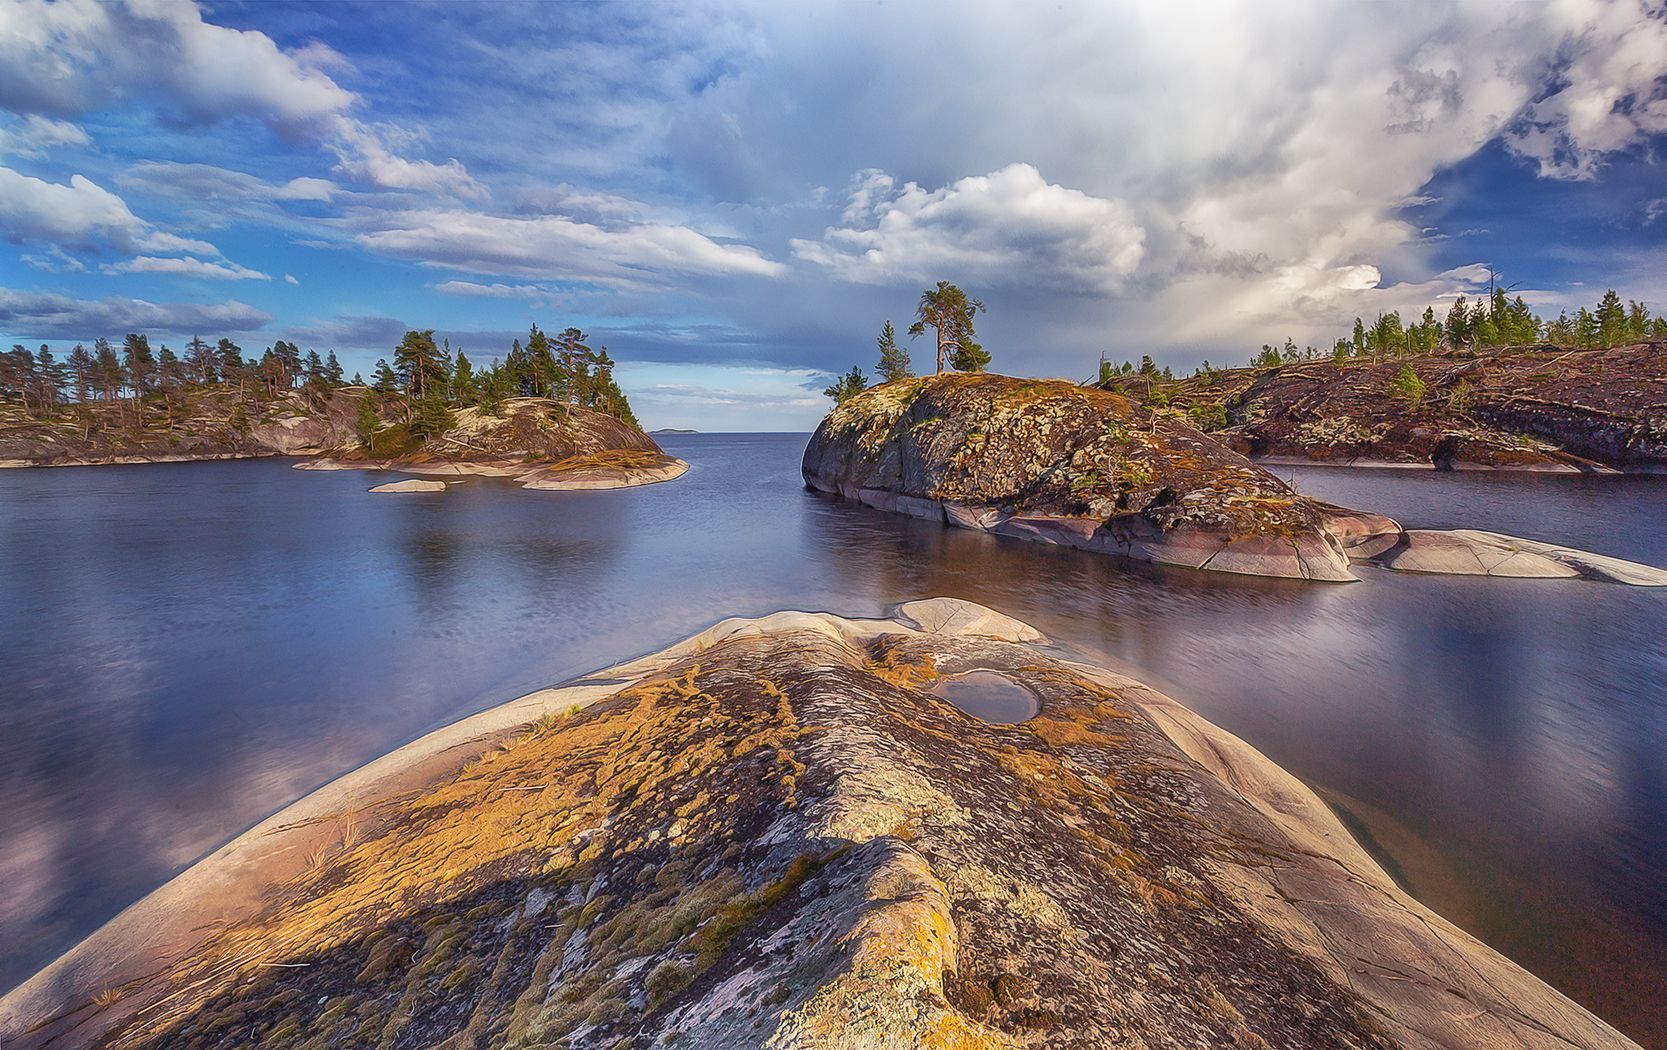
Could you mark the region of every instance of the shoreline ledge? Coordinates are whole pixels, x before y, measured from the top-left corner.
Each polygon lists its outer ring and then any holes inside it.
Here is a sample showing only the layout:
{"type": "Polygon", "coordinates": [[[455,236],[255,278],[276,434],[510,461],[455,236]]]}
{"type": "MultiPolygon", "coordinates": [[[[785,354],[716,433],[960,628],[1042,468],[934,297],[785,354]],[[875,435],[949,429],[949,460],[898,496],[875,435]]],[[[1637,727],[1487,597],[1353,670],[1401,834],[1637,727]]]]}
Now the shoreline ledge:
{"type": "Polygon", "coordinates": [[[880,620],[793,611],[722,622],[670,647],[468,717],[357,769],[268,818],[128,909],[0,1001],[0,1042],[9,1047],[555,1043],[577,1047],[647,1046],[1274,1047],[1322,1045],[1634,1048],[1605,1023],[1403,893],[1310,789],[1247,744],[1129,676],[1063,658],[1031,626],[967,601],[939,598],[905,603],[880,620]],[[984,723],[931,695],[941,679],[976,671],[1006,677],[1036,695],[1038,714],[1019,724],[984,723]]]}

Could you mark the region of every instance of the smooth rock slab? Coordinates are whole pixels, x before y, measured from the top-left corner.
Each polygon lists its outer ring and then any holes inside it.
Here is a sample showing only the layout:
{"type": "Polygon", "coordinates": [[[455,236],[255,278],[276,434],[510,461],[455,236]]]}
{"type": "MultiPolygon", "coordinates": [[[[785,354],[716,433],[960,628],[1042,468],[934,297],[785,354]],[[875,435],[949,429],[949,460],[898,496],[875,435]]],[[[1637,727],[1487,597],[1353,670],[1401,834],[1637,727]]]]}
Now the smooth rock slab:
{"type": "Polygon", "coordinates": [[[367,491],[374,493],[422,493],[443,492],[447,487],[446,483],[442,481],[422,479],[406,479],[401,481],[387,483],[373,487],[367,491]]]}
{"type": "Polygon", "coordinates": [[[1402,544],[1378,558],[1380,564],[1394,571],[1527,578],[1583,578],[1639,586],[1667,586],[1667,571],[1646,565],[1538,541],[1478,530],[1407,530],[1402,544]]]}

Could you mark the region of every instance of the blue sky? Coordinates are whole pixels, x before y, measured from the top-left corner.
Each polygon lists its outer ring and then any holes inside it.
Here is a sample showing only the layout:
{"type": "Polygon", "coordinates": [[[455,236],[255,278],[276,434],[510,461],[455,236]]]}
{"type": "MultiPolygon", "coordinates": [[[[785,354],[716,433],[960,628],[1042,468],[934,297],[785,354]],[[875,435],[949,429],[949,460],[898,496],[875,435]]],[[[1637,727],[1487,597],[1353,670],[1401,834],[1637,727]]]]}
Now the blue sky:
{"type": "Polygon", "coordinates": [[[873,363],[873,335],[887,317],[904,325],[921,287],[954,279],[989,304],[981,330],[1002,371],[1085,377],[1102,351],[1176,365],[1244,360],[1263,341],[1325,342],[1357,315],[1443,304],[1496,269],[1545,310],[1595,299],[1607,285],[1667,308],[1667,17],[1659,0],[1415,4],[942,4],[220,3],[0,0],[0,339],[58,347],[137,329],[167,341],[228,335],[250,349],[287,337],[365,370],[409,327],[431,328],[485,362],[531,325],[584,327],[620,361],[619,377],[648,426],[807,430],[822,413],[828,373],[873,363]]]}

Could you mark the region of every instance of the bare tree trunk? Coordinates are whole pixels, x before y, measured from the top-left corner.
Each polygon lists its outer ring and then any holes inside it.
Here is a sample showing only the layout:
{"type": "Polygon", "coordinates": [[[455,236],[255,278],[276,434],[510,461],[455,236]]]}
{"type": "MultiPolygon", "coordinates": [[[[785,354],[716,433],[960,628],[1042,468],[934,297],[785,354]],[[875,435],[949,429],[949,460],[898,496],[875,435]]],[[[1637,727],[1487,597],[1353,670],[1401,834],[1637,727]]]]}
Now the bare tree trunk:
{"type": "Polygon", "coordinates": [[[945,342],[943,338],[942,329],[937,329],[937,360],[936,373],[940,375],[944,372],[944,352],[945,342]]]}

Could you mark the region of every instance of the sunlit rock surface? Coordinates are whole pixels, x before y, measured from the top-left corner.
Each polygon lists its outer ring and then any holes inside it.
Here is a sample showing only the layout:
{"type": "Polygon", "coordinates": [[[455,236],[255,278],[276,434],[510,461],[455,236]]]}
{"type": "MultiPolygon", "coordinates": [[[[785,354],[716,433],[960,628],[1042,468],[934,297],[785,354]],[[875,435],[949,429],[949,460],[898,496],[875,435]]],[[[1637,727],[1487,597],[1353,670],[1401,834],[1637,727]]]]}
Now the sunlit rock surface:
{"type": "Polygon", "coordinates": [[[290,456],[310,457],[296,466],[306,469],[394,469],[418,474],[506,476],[535,489],[601,489],[626,487],[675,479],[688,465],[666,454],[640,428],[604,413],[541,398],[507,398],[494,414],[478,408],[459,409],[451,428],[427,438],[414,433],[394,408],[382,407],[382,427],[365,446],[356,431],[359,405],[370,393],[363,387],[348,387],[317,394],[293,390],[259,405],[241,402],[234,390],[215,388],[181,393],[174,408],[155,401],[92,403],[83,419],[66,409],[59,420],[40,420],[0,407],[0,466],[57,466],[290,456]]]}
{"type": "MultiPolygon", "coordinates": [[[[1463,353],[1434,353],[1380,361],[1300,362],[1269,369],[1231,369],[1185,379],[1172,392],[1178,406],[1219,406],[1224,430],[1217,435],[1247,455],[1308,462],[1375,463],[1453,468],[1567,471],[1667,469],[1667,405],[1660,393],[1667,380],[1667,342],[1586,350],[1541,346],[1463,353]],[[1393,392],[1396,378],[1409,367],[1425,386],[1417,402],[1393,392]]],[[[1112,385],[1137,386],[1144,381],[1117,378],[1112,385]]]]}
{"type": "Polygon", "coordinates": [[[1405,896],[1309,790],[1245,744],[1129,677],[1060,660],[1027,625],[969,603],[940,599],[902,606],[892,620],[853,620],[803,612],[724,622],[671,649],[480,714],[369,765],[268,820],[120,917],[0,1003],[0,1042],[10,1046],[763,1047],[1628,1047],[1632,1044],[1566,998],[1405,896]],[[1017,683],[1036,697],[1037,714],[1016,726],[982,722],[932,695],[943,678],[982,671],[1017,683]]]}
{"type": "Polygon", "coordinates": [[[1174,414],[1152,412],[1119,394],[1059,381],[1031,381],[993,375],[950,374],[881,385],[838,405],[819,426],[804,455],[803,470],[807,485],[888,511],[945,521],[957,526],[1181,566],[1226,572],[1337,581],[1354,580],[1346,553],[1326,526],[1325,505],[1308,499],[1174,414]]]}

